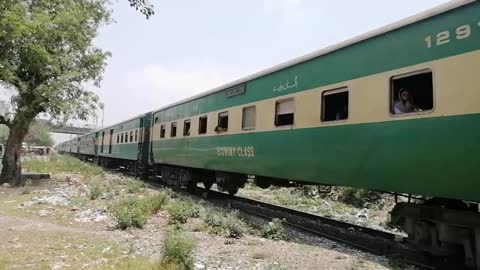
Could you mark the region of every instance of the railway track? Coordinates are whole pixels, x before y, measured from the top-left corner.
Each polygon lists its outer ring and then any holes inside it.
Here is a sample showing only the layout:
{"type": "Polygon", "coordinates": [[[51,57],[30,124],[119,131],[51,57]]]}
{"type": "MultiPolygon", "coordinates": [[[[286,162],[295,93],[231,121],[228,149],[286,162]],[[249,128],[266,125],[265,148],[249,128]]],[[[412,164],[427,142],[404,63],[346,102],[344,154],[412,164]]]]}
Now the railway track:
{"type": "MultiPolygon", "coordinates": [[[[397,259],[407,265],[412,265],[419,269],[433,269],[444,270],[442,269],[469,270],[463,266],[463,258],[453,259],[439,258],[435,258],[417,250],[413,249],[406,244],[404,238],[400,235],[373,229],[312,214],[260,201],[249,199],[244,197],[232,196],[228,194],[212,190],[208,191],[208,196],[205,196],[207,190],[198,186],[193,190],[186,191],[182,190],[178,190],[186,195],[204,199],[214,204],[237,210],[243,213],[269,221],[275,218],[282,220],[285,225],[302,232],[325,238],[372,254],[397,259]]],[[[166,187],[156,181],[147,181],[157,187],[166,187]]]]}
{"type": "MultiPolygon", "coordinates": [[[[329,239],[372,254],[394,258],[399,258],[406,264],[413,265],[420,269],[467,269],[462,266],[463,260],[448,261],[440,258],[433,258],[415,250],[408,246],[402,236],[395,234],[356,225],[299,211],[275,205],[242,197],[233,196],[223,193],[209,190],[207,200],[217,204],[222,204],[238,211],[270,221],[274,218],[281,219],[286,226],[311,234],[329,239]]],[[[206,190],[199,187],[193,194],[200,197],[206,190]]]]}

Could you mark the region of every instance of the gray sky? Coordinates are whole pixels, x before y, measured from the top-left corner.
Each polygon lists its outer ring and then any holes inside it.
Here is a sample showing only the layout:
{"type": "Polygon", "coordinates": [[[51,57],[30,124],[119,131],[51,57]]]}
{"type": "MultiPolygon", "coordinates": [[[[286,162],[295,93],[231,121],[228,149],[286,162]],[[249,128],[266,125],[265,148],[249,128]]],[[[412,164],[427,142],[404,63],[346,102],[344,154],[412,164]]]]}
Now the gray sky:
{"type": "MultiPolygon", "coordinates": [[[[113,56],[109,60],[101,88],[96,90],[105,106],[104,124],[108,125],[163,106],[230,81],[358,35],[415,14],[448,1],[442,0],[410,0],[396,1],[374,0],[355,1],[339,0],[244,0],[240,1],[208,0],[199,1],[187,0],[166,1],[162,0],[154,0],[156,14],[148,20],[131,8],[125,0],[118,0],[114,8],[114,16],[117,22],[103,29],[95,42],[98,46],[112,52],[113,56]]],[[[69,136],[54,135],[57,143],[69,136]]]]}

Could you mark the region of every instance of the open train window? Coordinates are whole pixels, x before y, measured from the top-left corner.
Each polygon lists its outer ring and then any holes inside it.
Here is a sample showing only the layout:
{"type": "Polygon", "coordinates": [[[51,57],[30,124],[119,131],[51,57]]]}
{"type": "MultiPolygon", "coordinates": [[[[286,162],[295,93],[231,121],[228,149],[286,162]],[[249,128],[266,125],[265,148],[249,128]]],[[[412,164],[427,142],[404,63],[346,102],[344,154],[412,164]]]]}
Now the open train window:
{"type": "Polygon", "coordinates": [[[166,130],[165,125],[162,124],[160,127],[160,138],[165,138],[165,136],[166,130]]]}
{"type": "Polygon", "coordinates": [[[139,141],[138,140],[138,130],[135,130],[135,142],[139,141]]]}
{"type": "Polygon", "coordinates": [[[183,136],[190,136],[190,130],[191,124],[190,120],[186,120],[184,121],[183,136]]]}
{"type": "Polygon", "coordinates": [[[130,131],[130,140],[128,141],[132,142],[133,140],[133,131],[130,131]]]}
{"type": "Polygon", "coordinates": [[[117,144],[120,143],[120,137],[118,133],[117,134],[117,144]]]}
{"type": "Polygon", "coordinates": [[[215,129],[216,132],[226,132],[228,129],[228,112],[223,112],[218,114],[218,124],[216,128],[215,129]]]}
{"type": "Polygon", "coordinates": [[[344,87],[339,89],[334,90],[326,91],[322,93],[322,108],[321,119],[323,122],[345,120],[348,118],[349,112],[349,95],[348,88],[344,87]]]}
{"type": "Polygon", "coordinates": [[[242,130],[250,130],[255,129],[256,125],[256,107],[254,106],[249,106],[251,107],[247,107],[243,108],[242,113],[242,130]]]}
{"type": "Polygon", "coordinates": [[[175,122],[171,123],[171,128],[170,137],[176,137],[177,129],[177,124],[178,123],[175,122]]]}
{"type": "Polygon", "coordinates": [[[124,141],[124,133],[121,133],[121,143],[125,142],[124,141]]]}
{"type": "Polygon", "coordinates": [[[391,97],[390,106],[390,110],[392,114],[398,115],[428,111],[432,110],[434,103],[433,80],[433,72],[429,69],[425,69],[416,72],[399,75],[391,78],[391,86],[390,93],[391,97]]]}
{"type": "Polygon", "coordinates": [[[292,99],[286,99],[288,100],[277,101],[276,103],[275,120],[275,125],[278,126],[282,126],[293,125],[294,121],[294,100],[292,99]]]}
{"type": "Polygon", "coordinates": [[[205,134],[207,131],[207,116],[203,116],[199,118],[199,128],[198,133],[201,134],[205,134]]]}
{"type": "Polygon", "coordinates": [[[154,124],[158,124],[157,123],[159,119],[158,117],[155,117],[154,122],[154,124]]]}

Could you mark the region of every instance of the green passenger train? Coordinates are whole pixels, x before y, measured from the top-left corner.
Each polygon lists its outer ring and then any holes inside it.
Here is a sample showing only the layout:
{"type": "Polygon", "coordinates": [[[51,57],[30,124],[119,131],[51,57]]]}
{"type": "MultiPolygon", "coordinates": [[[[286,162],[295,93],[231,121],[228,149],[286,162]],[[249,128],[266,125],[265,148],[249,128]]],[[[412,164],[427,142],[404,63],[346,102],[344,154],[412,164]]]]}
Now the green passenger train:
{"type": "Polygon", "coordinates": [[[476,1],[454,1],[380,29],[260,72],[204,93],[59,145],[57,150],[97,161],[106,166],[118,166],[146,175],[153,175],[170,184],[190,186],[202,183],[209,189],[215,183],[219,189],[234,194],[245,184],[248,176],[253,176],[258,186],[305,184],[347,186],[400,194],[410,194],[423,197],[423,203],[398,203],[392,212],[392,222],[407,232],[409,242],[438,255],[452,254],[463,248],[467,264],[480,269],[480,218],[478,206],[480,199],[480,75],[480,3],[476,1]]]}

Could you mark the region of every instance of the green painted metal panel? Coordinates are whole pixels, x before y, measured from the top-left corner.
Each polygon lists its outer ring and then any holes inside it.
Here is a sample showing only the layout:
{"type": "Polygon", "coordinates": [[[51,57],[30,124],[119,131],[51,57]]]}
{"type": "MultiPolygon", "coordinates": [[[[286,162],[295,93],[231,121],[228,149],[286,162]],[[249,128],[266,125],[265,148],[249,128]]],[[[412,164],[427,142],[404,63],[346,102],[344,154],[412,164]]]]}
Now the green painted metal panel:
{"type": "Polygon", "coordinates": [[[262,77],[246,83],[246,94],[227,98],[227,91],[223,91],[155,113],[153,117],[159,117],[159,122],[168,122],[177,119],[200,114],[284,95],[376,74],[474,51],[480,50],[480,2],[476,1],[470,4],[393,31],[372,38],[305,62],[262,77]],[[428,48],[425,39],[430,36],[436,40],[437,33],[449,31],[450,35],[450,42],[444,45],[428,48]],[[456,37],[456,29],[463,25],[470,25],[471,35],[467,38],[459,40],[456,37]],[[274,89],[281,90],[281,84],[286,88],[287,80],[291,88],[286,91],[274,91],[274,89]]]}
{"type": "Polygon", "coordinates": [[[320,128],[289,130],[270,132],[158,141],[153,144],[154,162],[266,176],[317,183],[358,187],[385,191],[398,192],[480,201],[480,167],[478,163],[478,153],[480,153],[480,115],[473,115],[431,118],[320,128]],[[255,156],[251,157],[252,148],[255,156]]]}
{"type": "Polygon", "coordinates": [[[121,159],[136,160],[138,159],[139,143],[128,143],[126,144],[121,144],[113,145],[112,148],[112,152],[110,155],[108,152],[108,146],[104,148],[104,153],[99,153],[99,156],[114,158],[121,159]]]}

